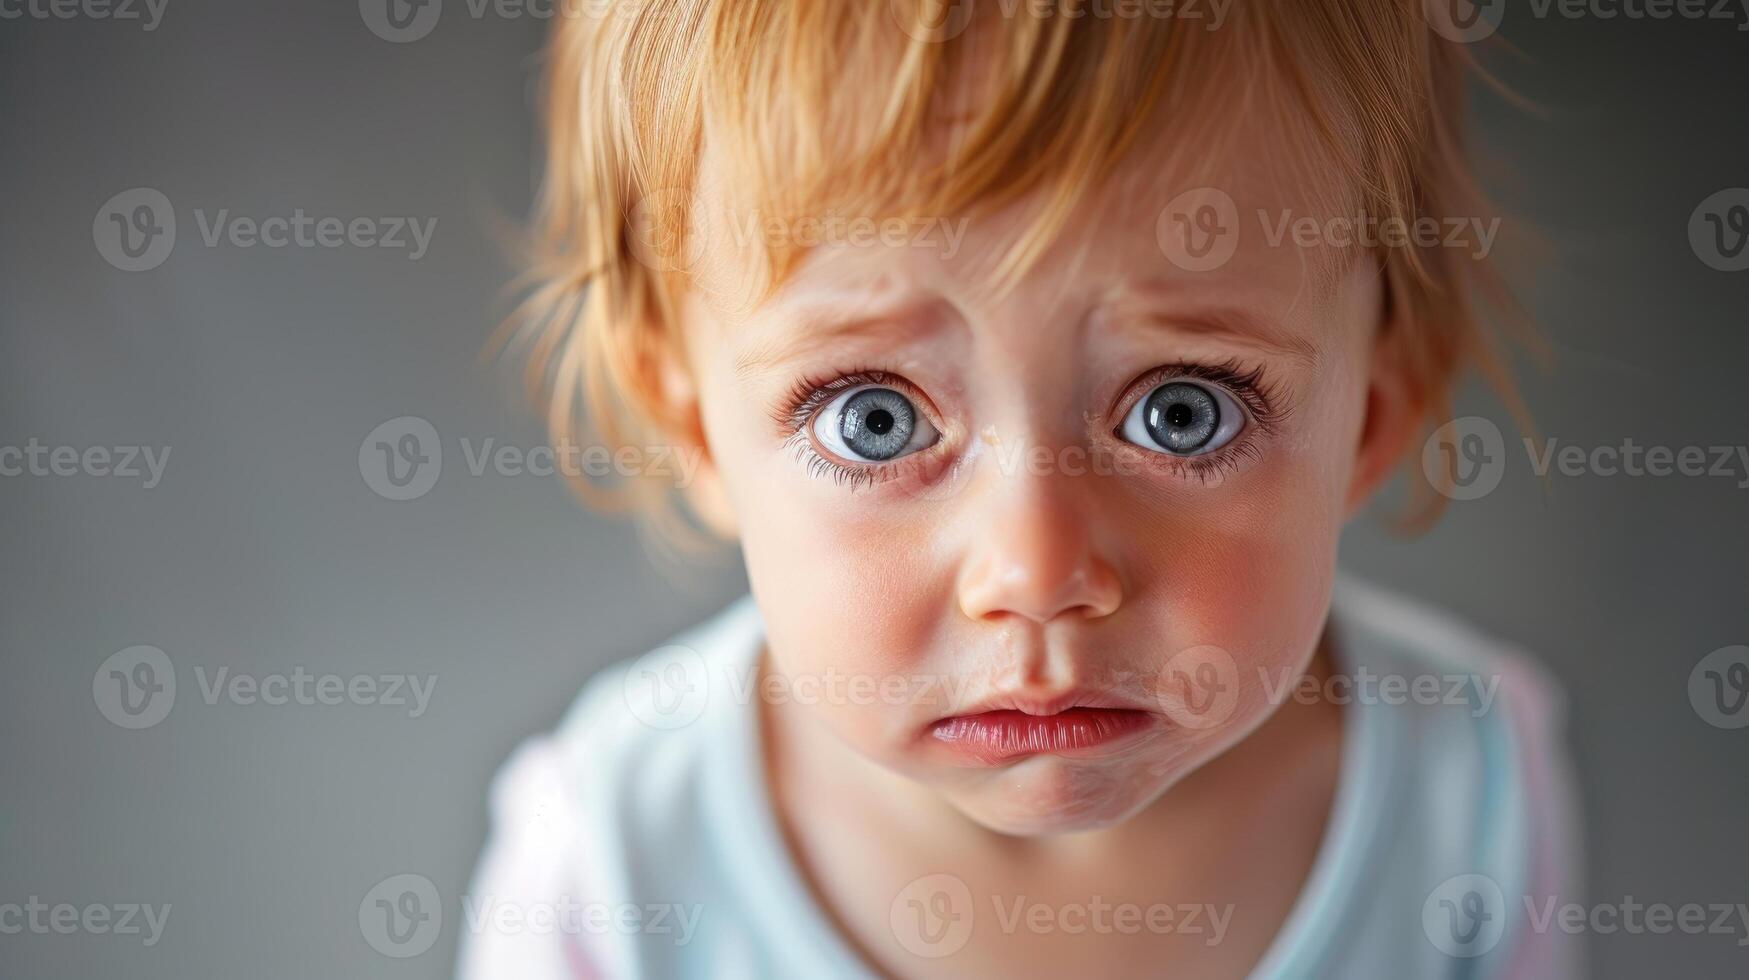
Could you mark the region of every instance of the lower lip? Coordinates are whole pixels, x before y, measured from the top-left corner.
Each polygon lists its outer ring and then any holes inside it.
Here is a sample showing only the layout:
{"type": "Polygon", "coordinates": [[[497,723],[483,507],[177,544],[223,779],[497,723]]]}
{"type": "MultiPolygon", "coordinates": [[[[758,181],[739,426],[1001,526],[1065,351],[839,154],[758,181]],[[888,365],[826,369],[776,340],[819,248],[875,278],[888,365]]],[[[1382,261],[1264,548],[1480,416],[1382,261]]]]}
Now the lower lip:
{"type": "Polygon", "coordinates": [[[1073,708],[1049,715],[1034,715],[1014,710],[1000,710],[943,719],[932,726],[928,733],[945,747],[973,761],[989,764],[1040,754],[1077,755],[1108,746],[1150,728],[1154,721],[1148,712],[1127,709],[1073,708]]]}

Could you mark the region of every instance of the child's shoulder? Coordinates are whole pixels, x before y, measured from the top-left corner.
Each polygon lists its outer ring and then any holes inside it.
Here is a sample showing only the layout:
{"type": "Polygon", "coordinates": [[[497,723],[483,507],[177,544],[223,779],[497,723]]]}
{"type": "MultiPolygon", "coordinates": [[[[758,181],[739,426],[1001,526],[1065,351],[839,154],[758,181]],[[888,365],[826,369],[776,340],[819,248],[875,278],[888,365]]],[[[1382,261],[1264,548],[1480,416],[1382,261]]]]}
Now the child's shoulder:
{"type": "Polygon", "coordinates": [[[698,903],[733,893],[720,860],[709,853],[713,839],[762,836],[746,783],[759,775],[749,694],[762,635],[752,601],[745,598],[640,657],[604,668],[589,681],[554,731],[524,741],[494,777],[490,797],[492,831],[470,892],[483,918],[495,909],[556,915],[563,942],[528,930],[481,929],[463,944],[460,976],[617,976],[666,971],[696,938],[698,903]]]}
{"type": "MultiPolygon", "coordinates": [[[[1338,579],[1332,604],[1331,617],[1345,671],[1388,680],[1392,698],[1422,707],[1463,707],[1476,719],[1491,714],[1496,707],[1505,707],[1513,718],[1553,731],[1565,723],[1565,696],[1559,684],[1543,665],[1518,646],[1488,633],[1445,609],[1347,575],[1338,579]]],[[[1455,712],[1425,712],[1424,717],[1438,718],[1455,712]]],[[[1368,681],[1383,686],[1386,680],[1368,681]]]]}
{"type": "Polygon", "coordinates": [[[624,802],[663,796],[665,790],[685,793],[684,785],[749,727],[747,708],[762,636],[757,613],[750,597],[742,597],[713,616],[638,657],[607,665],[587,682],[557,727],[523,744],[504,767],[494,785],[495,797],[531,783],[565,785],[574,806],[580,791],[596,799],[624,802]]]}
{"type": "Polygon", "coordinates": [[[1567,901],[1576,886],[1578,835],[1564,735],[1564,697],[1551,675],[1524,652],[1443,610],[1346,577],[1338,582],[1331,610],[1339,684],[1330,691],[1347,706],[1342,783],[1322,895],[1328,908],[1366,909],[1360,916],[1393,936],[1426,934],[1421,950],[1464,958],[1490,953],[1483,975],[1573,976],[1573,945],[1528,929],[1521,908],[1554,895],[1567,901]],[[1448,907],[1480,909],[1499,928],[1477,932],[1447,921],[1448,907]],[[1530,972],[1494,971],[1502,963],[1530,972]]]}

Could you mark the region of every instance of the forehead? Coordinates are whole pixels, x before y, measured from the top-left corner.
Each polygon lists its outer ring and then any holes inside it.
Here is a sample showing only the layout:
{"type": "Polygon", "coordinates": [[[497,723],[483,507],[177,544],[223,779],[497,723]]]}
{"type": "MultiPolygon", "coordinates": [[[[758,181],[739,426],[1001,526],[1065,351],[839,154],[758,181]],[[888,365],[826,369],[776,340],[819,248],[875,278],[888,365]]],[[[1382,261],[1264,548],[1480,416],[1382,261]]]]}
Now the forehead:
{"type": "Polygon", "coordinates": [[[1161,113],[1142,140],[1108,173],[1092,179],[1061,221],[1040,236],[1056,198],[1043,188],[1003,207],[942,214],[839,210],[785,217],[737,209],[731,197],[702,187],[695,212],[707,248],[692,277],[698,294],[732,341],[769,346],[787,331],[818,329],[827,321],[908,308],[940,300],[965,307],[1076,315],[1097,304],[1139,298],[1198,310],[1217,305],[1250,309],[1256,317],[1279,319],[1335,302],[1355,267],[1355,251],[1322,242],[1303,248],[1290,230],[1307,224],[1320,229],[1347,211],[1352,193],[1340,167],[1284,145],[1281,126],[1266,114],[1252,114],[1216,133],[1161,113]],[[773,285],[761,260],[774,238],[804,247],[797,264],[773,285]],[[1016,263],[1016,255],[1030,243],[1037,251],[1016,263]],[[839,309],[841,316],[821,316],[820,308],[839,309]]]}

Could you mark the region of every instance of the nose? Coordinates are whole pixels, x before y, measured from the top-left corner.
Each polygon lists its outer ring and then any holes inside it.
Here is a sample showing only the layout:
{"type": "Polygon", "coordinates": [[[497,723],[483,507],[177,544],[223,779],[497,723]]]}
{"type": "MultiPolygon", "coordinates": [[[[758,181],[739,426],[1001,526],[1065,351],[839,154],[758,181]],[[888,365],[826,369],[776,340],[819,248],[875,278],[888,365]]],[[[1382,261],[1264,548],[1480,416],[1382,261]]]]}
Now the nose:
{"type": "Polygon", "coordinates": [[[983,511],[975,538],[959,574],[958,597],[963,613],[976,621],[1015,615],[1041,624],[1066,616],[1096,618],[1112,614],[1122,602],[1123,586],[1114,566],[1101,553],[1092,519],[1093,498],[1076,486],[1077,480],[1061,473],[1047,476],[1003,477],[993,495],[977,501],[976,509],[983,511]]]}

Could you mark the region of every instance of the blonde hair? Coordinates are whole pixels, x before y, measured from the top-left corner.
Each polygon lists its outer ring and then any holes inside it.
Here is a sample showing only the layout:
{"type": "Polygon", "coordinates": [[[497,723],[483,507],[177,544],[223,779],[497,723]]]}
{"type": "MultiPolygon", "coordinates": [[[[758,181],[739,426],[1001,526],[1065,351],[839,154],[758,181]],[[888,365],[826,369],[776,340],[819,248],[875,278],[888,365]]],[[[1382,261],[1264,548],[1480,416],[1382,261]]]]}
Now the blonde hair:
{"type": "MultiPolygon", "coordinates": [[[[1237,0],[1222,27],[1162,16],[1067,16],[1082,0],[986,0],[968,25],[965,0],[875,0],[814,3],[790,0],[562,0],[547,50],[545,72],[546,161],[525,298],[502,339],[527,353],[527,379],[556,442],[631,445],[670,438],[686,421],[671,417],[663,366],[685,362],[676,313],[698,231],[689,206],[708,144],[712,178],[758,213],[786,219],[823,213],[940,215],[993,210],[1035,194],[1040,206],[995,275],[1012,281],[1043,251],[1080,202],[1138,142],[1159,108],[1207,147],[1248,110],[1286,121],[1285,148],[1318,172],[1340,177],[1341,193],[1367,214],[1388,219],[1483,215],[1483,202],[1466,163],[1463,123],[1470,54],[1431,31],[1418,0],[1237,0]]],[[[1379,258],[1408,370],[1431,422],[1445,416],[1460,371],[1479,366],[1511,397],[1479,319],[1478,301],[1506,296],[1493,267],[1453,248],[1387,248],[1379,258]]],[[[597,505],[631,505],[671,537],[686,526],[671,488],[634,480],[610,487],[578,481],[577,490],[597,505]]],[[[764,242],[762,291],[780,285],[800,250],[764,242]]]]}

